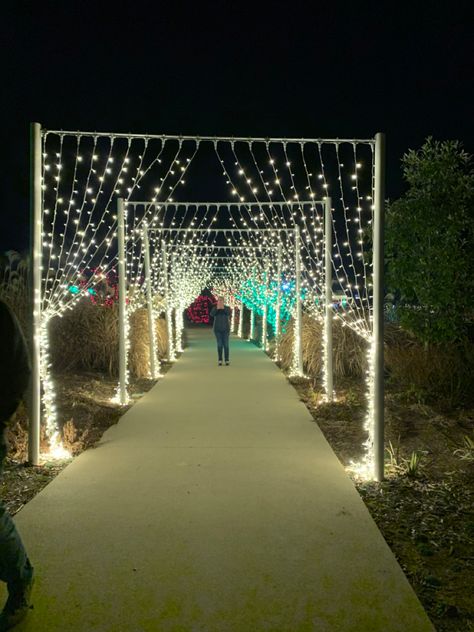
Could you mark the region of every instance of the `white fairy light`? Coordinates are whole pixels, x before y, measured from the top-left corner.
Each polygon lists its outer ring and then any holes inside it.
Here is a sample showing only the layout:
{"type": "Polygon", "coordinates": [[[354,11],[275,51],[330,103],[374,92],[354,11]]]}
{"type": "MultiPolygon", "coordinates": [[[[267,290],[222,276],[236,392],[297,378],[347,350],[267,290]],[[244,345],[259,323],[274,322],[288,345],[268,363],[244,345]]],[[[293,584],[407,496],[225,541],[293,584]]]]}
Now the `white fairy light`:
{"type": "MultiPolygon", "coordinates": [[[[93,269],[108,262],[114,268],[116,264],[113,208],[118,191],[124,191],[128,200],[142,185],[145,193],[155,193],[147,199],[156,206],[163,190],[168,203],[173,203],[175,186],[185,187],[184,175],[195,154],[186,156],[181,140],[176,155],[170,157],[167,168],[154,176],[155,183],[146,179],[154,169],[162,169],[160,149],[151,156],[149,140],[129,138],[125,156],[121,150],[114,151],[118,139],[97,135],[86,140],[78,137],[76,162],[82,164],[78,181],[68,189],[67,179],[72,170],[66,163],[62,150],[62,135],[57,152],[44,152],[57,157],[48,161],[62,168],[52,170],[57,174],[61,171],[62,177],[53,191],[54,175],[44,167],[43,183],[48,209],[43,212],[45,229],[44,305],[51,317],[62,313],[93,288],[93,269]],[[82,270],[87,272],[78,295],[72,295],[69,289],[82,270]],[[141,143],[140,152],[135,151],[137,143],[141,143]],[[50,231],[54,236],[46,238],[50,231]]],[[[317,143],[307,142],[308,156],[303,151],[303,144],[295,143],[293,149],[287,143],[273,146],[271,155],[266,144],[267,155],[262,157],[253,152],[251,143],[242,140],[241,146],[249,148],[252,162],[243,164],[236,155],[230,174],[221,158],[230,198],[240,200],[244,205],[229,213],[233,228],[252,227],[291,227],[297,222],[301,228],[302,287],[305,293],[305,311],[321,319],[321,308],[315,301],[321,294],[322,255],[319,214],[305,206],[289,206],[289,202],[309,198],[317,201],[332,184],[326,180],[326,168],[317,143]],[[262,208],[250,205],[259,200],[284,200],[279,205],[262,208]],[[288,145],[291,158],[286,155],[288,145]]],[[[347,295],[348,309],[335,315],[335,319],[352,328],[366,340],[370,335],[370,269],[366,275],[362,232],[372,219],[372,195],[365,200],[358,176],[364,173],[360,159],[352,161],[346,155],[342,162],[336,150],[339,172],[332,182],[333,195],[342,211],[347,232],[346,247],[340,252],[337,238],[333,260],[335,277],[347,295]],[[352,191],[356,202],[345,198],[352,191]],[[361,292],[359,301],[354,295],[357,291],[361,292]]],[[[147,218],[150,225],[182,227],[186,215],[192,227],[216,225],[217,213],[195,225],[193,212],[183,214],[176,205],[173,217],[163,222],[156,207],[145,208],[131,220],[127,235],[133,234],[147,218]]],[[[172,304],[178,322],[183,310],[177,299],[198,291],[201,265],[192,263],[193,282],[189,284],[169,275],[178,295],[172,304]]],[[[136,245],[127,247],[127,274],[130,288],[139,287],[143,269],[143,257],[136,245]]],[[[245,276],[245,257],[234,255],[234,264],[226,264],[233,279],[232,291],[237,292],[245,276]]],[[[275,247],[279,237],[262,234],[249,240],[249,245],[264,244],[275,247]]],[[[282,253],[290,282],[294,280],[291,249],[285,246],[282,253]]],[[[182,276],[191,273],[190,258],[183,257],[182,276]]],[[[174,346],[178,352],[180,323],[176,322],[174,346]]],[[[187,242],[199,243],[201,237],[189,231],[187,242]]],[[[144,293],[139,291],[133,305],[144,305],[144,293]]],[[[237,152],[238,143],[229,140],[226,146],[237,152]]],[[[215,279],[210,266],[206,271],[208,281],[215,279]]],[[[300,340],[301,332],[295,332],[295,340],[300,340]]],[[[243,236],[236,234],[233,245],[243,236]]],[[[177,244],[181,240],[175,235],[172,240],[177,244]]]]}

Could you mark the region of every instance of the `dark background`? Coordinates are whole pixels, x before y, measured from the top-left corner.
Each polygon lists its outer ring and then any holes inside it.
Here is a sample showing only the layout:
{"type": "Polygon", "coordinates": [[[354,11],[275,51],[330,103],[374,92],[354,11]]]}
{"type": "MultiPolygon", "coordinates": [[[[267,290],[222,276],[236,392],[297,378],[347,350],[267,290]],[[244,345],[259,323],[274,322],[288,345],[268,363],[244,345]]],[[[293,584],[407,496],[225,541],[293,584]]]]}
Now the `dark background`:
{"type": "Polygon", "coordinates": [[[375,2],[273,3],[134,3],[107,5],[73,1],[61,3],[16,3],[3,11],[0,29],[3,134],[0,155],[1,182],[0,191],[0,252],[10,249],[24,250],[28,245],[29,121],[39,121],[45,128],[169,134],[367,138],[382,130],[387,134],[387,197],[398,197],[404,190],[399,160],[409,148],[418,148],[427,136],[461,140],[470,153],[474,152],[472,84],[473,68],[472,26],[474,14],[470,2],[413,2],[409,4],[375,2]]]}

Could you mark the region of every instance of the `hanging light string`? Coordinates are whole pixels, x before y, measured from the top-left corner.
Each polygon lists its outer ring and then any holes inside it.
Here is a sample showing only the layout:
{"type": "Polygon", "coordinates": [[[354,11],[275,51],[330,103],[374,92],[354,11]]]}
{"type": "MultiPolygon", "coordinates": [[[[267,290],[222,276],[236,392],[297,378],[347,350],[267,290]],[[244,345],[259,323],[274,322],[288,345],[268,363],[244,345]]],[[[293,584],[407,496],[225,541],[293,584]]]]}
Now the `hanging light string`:
{"type": "MultiPolygon", "coordinates": [[[[194,137],[103,135],[85,133],[45,132],[42,141],[43,160],[42,177],[43,268],[42,291],[42,366],[49,435],[55,434],[54,386],[50,378],[47,332],[47,323],[52,317],[70,309],[88,292],[93,292],[100,275],[115,273],[117,266],[117,219],[113,206],[118,195],[125,200],[126,251],[125,260],[129,300],[127,315],[145,304],[143,225],[166,228],[166,247],[177,251],[170,256],[168,305],[157,297],[153,304],[162,306],[168,313],[175,308],[177,325],[173,345],[180,350],[181,313],[202,288],[203,282],[225,292],[232,304],[240,302],[274,319],[275,285],[284,279],[290,287],[282,299],[287,307],[295,306],[295,249],[293,240],[277,229],[301,229],[301,287],[306,311],[322,318],[323,270],[322,213],[319,207],[325,196],[332,193],[335,211],[332,215],[331,262],[342,291],[348,302],[345,310],[334,311],[334,316],[368,340],[371,336],[372,306],[372,271],[364,250],[363,232],[373,221],[374,143],[370,142],[372,174],[370,195],[364,194],[367,178],[360,180],[359,143],[354,141],[283,139],[270,151],[271,139],[213,139],[212,143],[230,189],[230,197],[239,200],[237,206],[230,201],[227,206],[207,204],[181,205],[173,197],[185,183],[189,168],[198,152],[202,139],[194,137]],[[224,211],[232,229],[218,233],[213,228],[224,211]],[[276,250],[280,244],[282,278],[276,278],[276,250]],[[330,190],[328,176],[334,164],[337,177],[334,192],[330,190]],[[352,144],[352,157],[347,160],[343,142],[352,144]],[[140,206],[131,201],[139,195],[149,200],[140,206]],[[341,228],[345,235],[344,251],[339,247],[341,228]],[[328,168],[323,161],[322,143],[328,156],[328,168]],[[336,216],[341,218],[341,227],[336,222],[336,216]]],[[[151,286],[156,294],[163,289],[164,276],[160,260],[162,234],[150,230],[151,286]]],[[[373,444],[372,427],[368,421],[368,446],[373,444]]],[[[369,363],[368,387],[370,392],[372,370],[369,363]]]]}
{"type": "MultiPolygon", "coordinates": [[[[348,283],[348,287],[350,288],[359,321],[363,328],[367,324],[364,312],[362,307],[356,299],[352,290],[352,285],[358,291],[357,273],[357,269],[354,258],[352,249],[349,224],[351,221],[347,213],[348,208],[345,198],[345,192],[342,183],[343,179],[342,170],[342,166],[340,158],[340,148],[338,144],[336,151],[340,200],[342,205],[344,219],[345,231],[347,240],[345,244],[348,251],[345,256],[350,260],[349,266],[353,271],[354,284],[348,283]]],[[[350,275],[346,274],[347,278],[350,275]]]]}
{"type": "MultiPolygon", "coordinates": [[[[242,166],[235,150],[235,146],[233,144],[232,151],[237,171],[239,175],[245,175],[245,171],[242,166]]],[[[236,193],[238,194],[241,200],[245,200],[245,196],[239,192],[238,186],[226,169],[225,171],[227,178],[236,193]]],[[[262,211],[259,218],[268,228],[273,228],[270,220],[266,216],[262,211]]],[[[280,186],[282,196],[289,210],[293,209],[292,208],[285,196],[280,186]]],[[[263,185],[269,199],[271,199],[271,195],[267,188],[267,186],[264,181],[263,185]]],[[[252,183],[246,177],[246,184],[250,187],[252,183]]],[[[255,192],[251,188],[251,195],[256,198],[255,192]]],[[[251,145],[249,144],[250,152],[253,154],[251,145]]],[[[256,164],[255,155],[254,157],[254,161],[256,164]]],[[[222,158],[220,163],[223,163],[222,158]]],[[[251,217],[250,210],[249,213],[251,217]]],[[[267,151],[268,153],[268,146],[267,151]]]]}
{"type": "MultiPolygon", "coordinates": [[[[363,234],[361,232],[357,241],[360,247],[358,254],[362,262],[364,283],[363,286],[362,303],[365,299],[366,310],[370,317],[371,311],[371,300],[369,288],[371,284],[371,277],[368,277],[367,268],[369,265],[366,261],[366,254],[364,250],[363,234]]],[[[362,197],[360,193],[359,178],[355,176],[354,181],[354,189],[356,193],[357,204],[356,209],[359,229],[364,230],[363,223],[363,214],[362,197]]],[[[354,172],[357,176],[359,168],[362,168],[362,163],[358,161],[357,152],[357,144],[353,143],[352,147],[353,149],[354,172]]],[[[370,323],[367,321],[368,328],[370,331],[370,323]]]]}
{"type": "MultiPolygon", "coordinates": [[[[238,194],[240,199],[245,199],[243,195],[238,192],[238,187],[231,177],[229,172],[225,169],[225,164],[221,156],[218,153],[218,156],[224,168],[224,173],[227,178],[228,183],[232,186],[234,191],[238,194]]],[[[235,150],[233,144],[231,148],[234,158],[235,164],[238,168],[238,172],[242,175],[245,173],[241,165],[235,150]]],[[[268,229],[273,227],[262,212],[262,208],[260,205],[260,219],[268,229]]],[[[257,222],[254,218],[252,214],[252,208],[250,205],[246,207],[251,221],[257,229],[259,227],[257,222]]],[[[255,197],[255,193],[252,192],[253,197],[255,197]]],[[[257,202],[258,205],[258,199],[257,202]]]]}
{"type": "MultiPolygon", "coordinates": [[[[54,251],[54,242],[52,238],[50,242],[43,241],[43,247],[48,249],[48,260],[46,268],[46,278],[44,282],[44,296],[49,292],[48,283],[51,282],[53,289],[57,281],[57,277],[62,258],[67,229],[71,212],[71,205],[72,195],[69,195],[68,209],[64,211],[66,218],[64,225],[64,230],[58,256],[54,251]],[[55,270],[54,279],[50,281],[50,271],[55,270]],[[52,266],[52,260],[54,260],[58,258],[58,266],[52,266]]],[[[52,176],[56,181],[56,187],[52,187],[57,191],[54,207],[53,216],[53,223],[51,231],[51,238],[54,234],[54,230],[58,212],[58,199],[60,199],[60,191],[63,145],[63,139],[61,136],[59,155],[57,156],[58,162],[52,168],[57,171],[57,176],[52,176]]],[[[74,165],[74,172],[72,188],[74,188],[74,185],[78,162],[76,153],[74,165]]],[[[45,213],[44,208],[42,213],[45,213]]],[[[43,220],[44,223],[44,215],[43,220]]]]}

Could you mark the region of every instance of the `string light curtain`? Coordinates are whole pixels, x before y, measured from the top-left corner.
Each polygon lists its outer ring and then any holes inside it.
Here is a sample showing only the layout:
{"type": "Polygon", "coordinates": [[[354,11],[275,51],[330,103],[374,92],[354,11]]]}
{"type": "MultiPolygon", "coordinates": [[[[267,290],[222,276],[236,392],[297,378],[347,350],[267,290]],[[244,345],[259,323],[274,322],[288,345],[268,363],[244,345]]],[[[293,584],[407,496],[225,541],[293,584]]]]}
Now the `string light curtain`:
{"type": "MultiPolygon", "coordinates": [[[[325,295],[324,199],[331,196],[331,249],[333,317],[356,332],[368,345],[368,399],[366,456],[359,470],[374,473],[374,411],[371,404],[374,398],[374,313],[372,241],[375,201],[375,139],[256,139],[135,135],[41,130],[41,193],[40,208],[41,251],[35,250],[36,261],[41,263],[41,283],[36,300],[35,334],[40,341],[39,366],[44,392],[43,403],[46,428],[52,446],[60,446],[48,349],[48,325],[52,319],[73,308],[84,296],[93,301],[101,282],[112,292],[117,278],[117,198],[124,199],[126,287],[129,312],[146,305],[144,229],[149,230],[151,282],[155,313],[172,307],[178,316],[206,286],[225,288],[254,314],[266,309],[269,321],[274,320],[277,283],[284,284],[282,309],[283,319],[296,311],[295,242],[277,229],[299,229],[301,250],[301,298],[306,313],[322,321],[326,310],[325,295]],[[227,188],[229,199],[226,206],[210,202],[187,202],[187,189],[203,146],[211,149],[216,167],[215,179],[227,188]],[[169,296],[176,297],[173,305],[164,305],[164,277],[161,236],[154,228],[167,229],[166,247],[173,256],[168,262],[169,296]],[[227,278],[209,256],[209,250],[194,251],[184,246],[227,246],[242,249],[223,251],[221,264],[228,270],[227,278]],[[266,278],[265,302],[252,300],[252,283],[259,284],[266,278]],[[277,279],[277,259],[274,253],[281,248],[281,278],[277,279]],[[233,230],[218,237],[211,230],[218,226],[233,230]]],[[[176,334],[174,346],[181,350],[180,336],[176,334]]]]}

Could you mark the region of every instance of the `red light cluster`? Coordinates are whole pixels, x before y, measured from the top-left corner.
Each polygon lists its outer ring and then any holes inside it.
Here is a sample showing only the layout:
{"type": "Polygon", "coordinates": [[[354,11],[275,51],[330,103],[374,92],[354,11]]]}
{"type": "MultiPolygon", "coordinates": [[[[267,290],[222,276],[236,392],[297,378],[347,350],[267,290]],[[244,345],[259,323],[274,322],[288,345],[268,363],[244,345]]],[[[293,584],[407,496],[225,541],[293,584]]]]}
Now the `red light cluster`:
{"type": "Polygon", "coordinates": [[[190,321],[194,323],[209,324],[210,322],[210,312],[212,308],[216,303],[216,301],[212,296],[200,295],[196,299],[186,311],[187,316],[190,321]]]}

